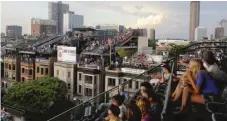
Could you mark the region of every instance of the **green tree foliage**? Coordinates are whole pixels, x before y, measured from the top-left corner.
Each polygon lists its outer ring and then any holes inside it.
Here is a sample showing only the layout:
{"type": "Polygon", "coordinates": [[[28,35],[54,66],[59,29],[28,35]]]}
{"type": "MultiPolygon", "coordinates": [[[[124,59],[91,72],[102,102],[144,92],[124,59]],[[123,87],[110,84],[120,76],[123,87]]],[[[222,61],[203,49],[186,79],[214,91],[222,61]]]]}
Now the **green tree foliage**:
{"type": "Polygon", "coordinates": [[[150,40],[149,38],[148,42],[148,46],[153,48],[155,51],[156,47],[156,42],[158,41],[154,40],[150,40]]]}
{"type": "Polygon", "coordinates": [[[43,113],[49,110],[49,108],[55,104],[57,102],[61,100],[64,100],[65,95],[67,91],[67,87],[65,83],[57,78],[53,77],[45,77],[37,80],[26,82],[28,83],[17,83],[10,88],[7,93],[4,97],[2,102],[13,107],[23,109],[23,110],[38,113],[43,113]]]}
{"type": "Polygon", "coordinates": [[[170,55],[183,54],[185,53],[184,48],[188,46],[189,45],[171,45],[173,46],[169,47],[169,51],[170,55]]]}

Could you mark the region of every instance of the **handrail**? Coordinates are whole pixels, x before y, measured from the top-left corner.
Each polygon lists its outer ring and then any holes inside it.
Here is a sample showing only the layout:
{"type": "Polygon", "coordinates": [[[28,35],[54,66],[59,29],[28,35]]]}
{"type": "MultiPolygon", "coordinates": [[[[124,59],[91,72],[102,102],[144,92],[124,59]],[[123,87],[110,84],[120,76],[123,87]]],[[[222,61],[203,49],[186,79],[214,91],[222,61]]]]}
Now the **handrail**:
{"type": "MultiPolygon", "coordinates": [[[[126,81],[121,84],[110,89],[106,91],[101,93],[85,102],[80,104],[65,111],[57,115],[52,118],[47,120],[47,121],[51,121],[56,118],[68,112],[73,110],[74,109],[78,108],[78,107],[90,102],[91,101],[98,98],[99,97],[108,93],[111,92],[111,91],[116,89],[120,87],[118,86],[123,86],[131,82],[135,79],[153,70],[154,70],[162,65],[163,64],[160,64],[148,70],[147,71],[140,74],[127,81],[126,81]]],[[[171,57],[173,58],[169,58],[168,60],[165,61],[167,62],[172,60],[176,58],[175,57],[171,57]]]]}
{"type": "MultiPolygon", "coordinates": [[[[161,114],[161,118],[163,121],[164,118],[165,113],[166,115],[166,111],[169,99],[169,96],[171,92],[171,88],[172,78],[174,76],[170,76],[170,78],[168,82],[167,89],[166,91],[164,104],[163,109],[161,114]]],[[[175,65],[174,61],[172,67],[171,71],[171,75],[173,75],[174,67],[175,66],[174,63],[175,65]]]]}

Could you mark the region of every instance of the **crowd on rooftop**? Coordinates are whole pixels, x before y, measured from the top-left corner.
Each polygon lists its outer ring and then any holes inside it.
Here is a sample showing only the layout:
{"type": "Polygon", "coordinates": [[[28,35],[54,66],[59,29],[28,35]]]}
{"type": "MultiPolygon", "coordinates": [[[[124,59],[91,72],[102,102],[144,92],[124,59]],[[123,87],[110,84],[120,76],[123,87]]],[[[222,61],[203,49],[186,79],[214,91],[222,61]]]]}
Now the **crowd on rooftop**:
{"type": "MultiPolygon", "coordinates": [[[[227,75],[224,71],[220,70],[216,63],[216,59],[214,55],[211,51],[205,51],[201,53],[199,58],[191,57],[187,57],[179,61],[180,64],[186,66],[186,71],[180,76],[171,73],[169,65],[164,63],[162,66],[162,71],[158,73],[154,73],[151,75],[152,79],[148,82],[143,82],[140,86],[140,91],[134,96],[129,100],[125,100],[128,98],[121,85],[119,89],[119,94],[113,96],[110,103],[104,103],[100,104],[96,111],[99,116],[96,121],[156,121],[161,121],[161,114],[163,106],[163,103],[158,91],[156,89],[167,84],[171,77],[172,77],[173,88],[170,96],[169,105],[170,105],[176,108],[173,111],[174,115],[182,115],[186,117],[192,113],[189,112],[193,111],[193,104],[199,104],[204,106],[210,102],[217,100],[221,101],[222,99],[227,100],[227,75]],[[221,97],[221,93],[225,93],[225,97],[221,97]]],[[[222,112],[227,116],[227,109],[220,106],[218,108],[223,110],[216,109],[216,111],[222,112]]],[[[200,112],[201,109],[197,107],[197,113],[204,114],[204,112],[200,112]]],[[[203,118],[207,121],[207,116],[211,118],[210,114],[203,118]]],[[[188,117],[192,119],[196,117],[188,117]]],[[[213,110],[210,112],[214,114],[213,110]]],[[[226,107],[226,101],[224,105],[226,107]]],[[[212,103],[213,105],[216,103],[212,103]]]]}

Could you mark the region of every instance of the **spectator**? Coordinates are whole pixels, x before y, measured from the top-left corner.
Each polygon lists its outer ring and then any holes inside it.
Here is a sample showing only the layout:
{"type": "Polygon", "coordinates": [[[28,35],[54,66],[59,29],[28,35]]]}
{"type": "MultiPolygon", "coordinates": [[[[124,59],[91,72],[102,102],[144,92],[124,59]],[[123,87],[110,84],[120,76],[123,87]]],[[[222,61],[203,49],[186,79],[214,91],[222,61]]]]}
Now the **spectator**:
{"type": "Polygon", "coordinates": [[[128,111],[127,112],[127,121],[141,121],[142,115],[142,114],[139,107],[134,103],[136,102],[131,101],[130,102],[127,106],[128,111]]]}
{"type": "Polygon", "coordinates": [[[162,67],[162,78],[160,82],[161,83],[165,83],[169,80],[171,75],[170,70],[168,66],[169,65],[163,64],[162,67]]]}
{"type": "Polygon", "coordinates": [[[120,114],[120,110],[118,106],[112,104],[108,110],[108,117],[105,118],[106,121],[121,121],[121,119],[117,116],[120,114]]]}
{"type": "Polygon", "coordinates": [[[207,71],[213,76],[215,80],[223,82],[225,82],[223,81],[227,82],[227,75],[224,71],[220,70],[218,66],[215,62],[216,60],[213,53],[210,51],[206,51],[202,53],[202,56],[203,64],[207,71]]]}
{"type": "MultiPolygon", "coordinates": [[[[206,97],[215,96],[218,94],[219,94],[219,92],[216,85],[216,81],[206,72],[208,71],[203,70],[202,61],[197,59],[195,60],[194,61],[194,65],[193,63],[195,70],[193,71],[194,70],[187,71],[187,77],[190,83],[192,88],[188,87],[190,86],[185,86],[183,90],[182,99],[182,103],[181,107],[180,112],[184,110],[186,106],[189,94],[189,93],[193,94],[191,96],[191,101],[196,103],[205,104],[205,99],[206,97]]],[[[191,62],[190,65],[192,65],[191,62]]]]}
{"type": "Polygon", "coordinates": [[[119,95],[118,93],[117,95],[113,96],[112,99],[112,103],[103,103],[99,106],[96,112],[102,112],[106,109],[110,107],[111,104],[112,104],[119,107],[120,109],[120,111],[119,118],[124,120],[126,117],[126,108],[124,104],[123,105],[124,97],[119,95]]]}
{"type": "Polygon", "coordinates": [[[152,121],[152,117],[149,115],[151,111],[149,100],[145,97],[141,96],[143,97],[139,97],[136,102],[137,106],[139,107],[142,114],[142,120],[140,121],[152,121]]]}
{"type": "Polygon", "coordinates": [[[126,97],[126,92],[125,94],[124,87],[123,86],[119,86],[119,92],[121,96],[126,97]]]}

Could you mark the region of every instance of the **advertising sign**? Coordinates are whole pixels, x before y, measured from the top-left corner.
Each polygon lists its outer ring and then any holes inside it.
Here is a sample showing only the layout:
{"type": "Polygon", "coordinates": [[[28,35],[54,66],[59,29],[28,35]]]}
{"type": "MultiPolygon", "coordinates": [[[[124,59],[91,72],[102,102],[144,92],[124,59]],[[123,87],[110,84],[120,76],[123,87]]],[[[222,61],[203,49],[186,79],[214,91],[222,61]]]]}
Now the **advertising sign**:
{"type": "Polygon", "coordinates": [[[76,47],[72,47],[62,46],[58,46],[57,48],[57,52],[58,56],[57,54],[57,60],[60,61],[65,62],[76,63],[76,47]]]}

